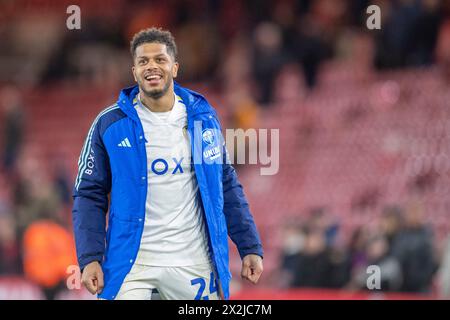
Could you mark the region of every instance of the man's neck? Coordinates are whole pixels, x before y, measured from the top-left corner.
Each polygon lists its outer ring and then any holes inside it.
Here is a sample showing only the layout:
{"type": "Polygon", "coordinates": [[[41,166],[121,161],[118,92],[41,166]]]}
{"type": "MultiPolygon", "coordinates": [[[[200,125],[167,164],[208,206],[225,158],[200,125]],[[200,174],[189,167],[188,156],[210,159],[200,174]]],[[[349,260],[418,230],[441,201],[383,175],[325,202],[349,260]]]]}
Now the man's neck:
{"type": "Polygon", "coordinates": [[[140,100],[143,105],[144,106],[148,109],[153,112],[167,112],[172,110],[175,100],[175,95],[173,91],[169,89],[163,96],[157,99],[154,99],[145,95],[146,94],[141,91],[140,92],[140,100]]]}

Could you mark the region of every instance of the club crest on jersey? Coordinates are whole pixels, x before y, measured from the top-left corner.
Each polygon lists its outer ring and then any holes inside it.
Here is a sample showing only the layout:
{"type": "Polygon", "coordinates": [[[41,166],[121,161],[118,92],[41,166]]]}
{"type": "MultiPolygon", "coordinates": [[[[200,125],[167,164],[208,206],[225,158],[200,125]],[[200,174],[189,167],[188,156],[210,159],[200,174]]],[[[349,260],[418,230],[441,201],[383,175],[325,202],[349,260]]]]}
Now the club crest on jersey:
{"type": "Polygon", "coordinates": [[[213,144],[215,139],[214,135],[213,130],[209,129],[204,129],[202,133],[202,138],[204,142],[208,145],[212,145],[213,144]]]}
{"type": "Polygon", "coordinates": [[[207,160],[211,161],[216,159],[220,157],[221,155],[221,151],[219,147],[216,142],[216,138],[212,129],[204,129],[202,133],[202,137],[203,141],[206,145],[206,146],[203,152],[203,156],[205,160],[207,160]]]}

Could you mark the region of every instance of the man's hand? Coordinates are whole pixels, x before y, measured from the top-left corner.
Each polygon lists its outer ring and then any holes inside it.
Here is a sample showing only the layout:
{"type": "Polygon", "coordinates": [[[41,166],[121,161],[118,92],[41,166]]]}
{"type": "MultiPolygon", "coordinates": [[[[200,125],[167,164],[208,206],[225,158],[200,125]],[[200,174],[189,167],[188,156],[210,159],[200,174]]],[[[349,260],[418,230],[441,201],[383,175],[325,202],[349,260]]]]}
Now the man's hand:
{"type": "Polygon", "coordinates": [[[90,263],[83,269],[82,278],[81,280],[83,284],[91,294],[99,294],[103,291],[104,283],[103,272],[101,266],[98,261],[94,261],[90,263]]]}
{"type": "Polygon", "coordinates": [[[242,261],[242,265],[241,276],[244,279],[246,279],[252,283],[255,284],[257,283],[263,271],[263,264],[262,259],[260,256],[253,254],[249,254],[244,257],[242,261]]]}

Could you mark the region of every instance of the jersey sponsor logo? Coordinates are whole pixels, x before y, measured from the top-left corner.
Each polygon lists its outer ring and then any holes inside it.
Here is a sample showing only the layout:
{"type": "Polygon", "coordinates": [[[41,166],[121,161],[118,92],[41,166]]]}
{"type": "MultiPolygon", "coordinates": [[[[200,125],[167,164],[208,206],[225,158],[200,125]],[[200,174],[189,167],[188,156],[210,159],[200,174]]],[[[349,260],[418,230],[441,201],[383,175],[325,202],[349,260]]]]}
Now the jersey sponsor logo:
{"type": "Polygon", "coordinates": [[[95,162],[94,151],[91,147],[90,153],[89,153],[86,165],[87,168],[84,171],[85,174],[92,175],[94,167],[95,167],[95,162]]]}
{"type": "Polygon", "coordinates": [[[219,158],[221,155],[220,149],[217,145],[216,147],[210,148],[205,150],[203,153],[204,158],[209,160],[213,160],[219,158]]]}
{"type": "MultiPolygon", "coordinates": [[[[154,174],[158,175],[162,175],[166,174],[169,170],[169,164],[165,159],[161,158],[156,158],[158,159],[153,160],[151,164],[151,170],[154,174]]],[[[172,158],[173,164],[174,162],[175,167],[171,172],[171,174],[184,173],[184,171],[182,165],[184,158],[185,157],[181,157],[179,160],[176,158],[172,158]]]]}

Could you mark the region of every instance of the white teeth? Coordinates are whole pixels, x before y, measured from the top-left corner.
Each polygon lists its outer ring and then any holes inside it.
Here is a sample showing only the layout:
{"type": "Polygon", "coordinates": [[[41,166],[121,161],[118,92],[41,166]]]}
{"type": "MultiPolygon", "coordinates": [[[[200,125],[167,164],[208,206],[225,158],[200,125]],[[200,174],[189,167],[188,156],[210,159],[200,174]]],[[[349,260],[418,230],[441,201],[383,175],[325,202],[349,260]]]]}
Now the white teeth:
{"type": "Polygon", "coordinates": [[[152,75],[150,76],[145,76],[146,81],[147,80],[152,80],[159,79],[162,77],[158,75],[152,75]]]}

